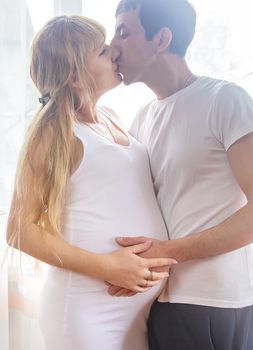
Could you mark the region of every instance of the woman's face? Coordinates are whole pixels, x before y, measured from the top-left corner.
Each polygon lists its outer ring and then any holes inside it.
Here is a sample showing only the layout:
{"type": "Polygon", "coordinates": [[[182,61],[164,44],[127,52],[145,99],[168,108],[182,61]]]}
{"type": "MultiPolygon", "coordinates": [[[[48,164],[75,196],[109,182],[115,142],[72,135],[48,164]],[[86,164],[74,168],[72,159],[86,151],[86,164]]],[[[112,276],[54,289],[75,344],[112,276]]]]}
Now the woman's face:
{"type": "Polygon", "coordinates": [[[87,68],[93,79],[95,84],[96,92],[97,96],[99,97],[106,92],[112,89],[120,84],[122,80],[121,76],[118,71],[117,59],[119,54],[117,50],[106,44],[102,42],[99,48],[95,50],[89,54],[86,60],[87,68]]]}

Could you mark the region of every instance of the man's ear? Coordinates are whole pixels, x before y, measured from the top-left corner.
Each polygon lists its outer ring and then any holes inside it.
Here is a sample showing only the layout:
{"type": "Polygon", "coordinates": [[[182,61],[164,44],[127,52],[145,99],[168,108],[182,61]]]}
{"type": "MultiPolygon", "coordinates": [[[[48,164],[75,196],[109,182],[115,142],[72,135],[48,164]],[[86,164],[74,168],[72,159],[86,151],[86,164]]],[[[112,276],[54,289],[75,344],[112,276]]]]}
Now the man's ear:
{"type": "Polygon", "coordinates": [[[153,39],[158,53],[166,51],[170,45],[170,44],[172,40],[172,34],[171,30],[167,27],[162,27],[159,32],[155,34],[154,38],[153,39]]]}

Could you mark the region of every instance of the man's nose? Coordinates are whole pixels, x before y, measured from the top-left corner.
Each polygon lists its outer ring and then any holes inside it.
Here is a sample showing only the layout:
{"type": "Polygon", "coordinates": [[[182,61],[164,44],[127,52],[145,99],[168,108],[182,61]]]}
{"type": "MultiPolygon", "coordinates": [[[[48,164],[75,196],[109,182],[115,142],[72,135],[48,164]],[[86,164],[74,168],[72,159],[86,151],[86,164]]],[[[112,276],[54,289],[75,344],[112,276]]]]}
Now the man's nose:
{"type": "Polygon", "coordinates": [[[112,61],[114,62],[118,60],[116,59],[118,59],[120,55],[120,51],[115,47],[110,44],[111,49],[111,53],[112,61]]]}
{"type": "Polygon", "coordinates": [[[116,36],[115,34],[111,41],[110,46],[111,46],[118,49],[119,51],[119,47],[118,42],[116,36]]]}

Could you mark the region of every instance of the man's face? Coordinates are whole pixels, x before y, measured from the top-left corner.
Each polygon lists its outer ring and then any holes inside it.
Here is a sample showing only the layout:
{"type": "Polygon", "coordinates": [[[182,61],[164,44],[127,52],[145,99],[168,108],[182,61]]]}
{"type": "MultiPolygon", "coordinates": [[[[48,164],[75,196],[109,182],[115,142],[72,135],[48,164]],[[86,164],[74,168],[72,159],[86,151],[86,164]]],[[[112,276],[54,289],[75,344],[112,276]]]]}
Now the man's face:
{"type": "Polygon", "coordinates": [[[145,82],[149,74],[151,64],[152,64],[155,52],[153,42],[146,39],[145,35],[145,31],[138,16],[138,9],[125,12],[117,16],[115,34],[112,40],[111,45],[117,49],[121,53],[117,61],[119,71],[123,76],[123,82],[127,85],[136,82],[145,82]]]}

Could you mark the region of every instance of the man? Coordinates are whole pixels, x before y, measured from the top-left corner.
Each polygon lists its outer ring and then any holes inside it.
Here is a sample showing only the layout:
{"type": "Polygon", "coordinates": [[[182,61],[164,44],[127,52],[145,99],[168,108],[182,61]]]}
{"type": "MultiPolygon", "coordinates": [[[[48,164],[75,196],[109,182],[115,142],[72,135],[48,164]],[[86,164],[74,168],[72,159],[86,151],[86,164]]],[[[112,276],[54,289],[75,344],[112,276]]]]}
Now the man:
{"type": "MultiPolygon", "coordinates": [[[[149,153],[154,184],[158,199],[167,227],[170,241],[153,241],[153,246],[142,256],[151,257],[173,257],[179,262],[172,269],[167,287],[152,307],[149,319],[149,337],[150,349],[212,350],[253,350],[253,261],[250,244],[253,240],[253,102],[244,90],[234,84],[205,77],[195,76],[188,68],[184,58],[186,51],[194,36],[196,15],[192,6],[185,0],[121,0],[116,11],[116,32],[111,44],[120,51],[118,66],[126,86],[135,82],[143,82],[155,93],[156,98],[139,111],[131,129],[134,136],[146,145],[149,153]]],[[[147,237],[125,238],[117,239],[123,247],[145,241],[147,237]]],[[[123,292],[112,286],[109,290],[110,294],[123,295],[123,292]]]]}

